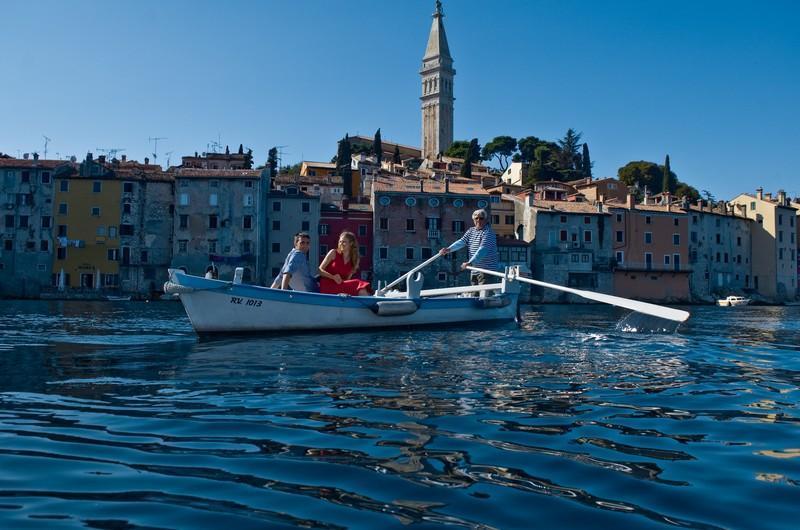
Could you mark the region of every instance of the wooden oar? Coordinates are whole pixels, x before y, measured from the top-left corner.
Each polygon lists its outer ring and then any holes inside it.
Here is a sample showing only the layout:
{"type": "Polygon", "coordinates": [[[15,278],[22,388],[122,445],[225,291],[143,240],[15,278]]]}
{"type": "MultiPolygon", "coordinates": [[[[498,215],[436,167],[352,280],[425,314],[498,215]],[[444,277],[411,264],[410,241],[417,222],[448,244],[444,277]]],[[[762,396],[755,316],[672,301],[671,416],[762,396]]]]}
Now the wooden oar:
{"type": "Polygon", "coordinates": [[[424,262],[398,278],[391,283],[378,290],[375,294],[378,296],[384,293],[394,286],[403,281],[406,277],[415,273],[421,269],[432,263],[441,256],[438,252],[430,258],[424,262]]]}
{"type": "MultiPolygon", "coordinates": [[[[683,322],[689,318],[690,313],[685,311],[615,296],[571,288],[523,277],[516,275],[512,279],[527,283],[569,293],[591,300],[621,307],[637,312],[679,322],[683,322]]],[[[503,278],[504,274],[499,272],[484,269],[471,266],[466,266],[468,270],[482,273],[503,278]]]]}

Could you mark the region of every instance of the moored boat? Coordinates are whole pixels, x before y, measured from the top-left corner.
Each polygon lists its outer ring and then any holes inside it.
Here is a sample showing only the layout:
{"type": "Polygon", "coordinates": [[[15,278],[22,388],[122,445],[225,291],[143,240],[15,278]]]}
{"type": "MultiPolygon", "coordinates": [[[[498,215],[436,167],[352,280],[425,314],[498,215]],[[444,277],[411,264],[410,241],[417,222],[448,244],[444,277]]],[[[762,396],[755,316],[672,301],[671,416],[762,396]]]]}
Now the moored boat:
{"type": "Polygon", "coordinates": [[[722,299],[717,300],[717,305],[722,307],[726,307],[741,306],[750,304],[751,300],[747,298],[740,296],[736,296],[732,295],[722,299]]]}

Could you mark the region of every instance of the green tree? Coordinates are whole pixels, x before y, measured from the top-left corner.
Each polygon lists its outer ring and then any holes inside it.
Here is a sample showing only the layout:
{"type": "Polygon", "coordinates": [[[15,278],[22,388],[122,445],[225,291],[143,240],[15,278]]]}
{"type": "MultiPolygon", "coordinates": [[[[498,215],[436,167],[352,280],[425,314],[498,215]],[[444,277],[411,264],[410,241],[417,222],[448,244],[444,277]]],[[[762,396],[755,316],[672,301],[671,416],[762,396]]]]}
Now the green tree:
{"type": "Polygon", "coordinates": [[[505,171],[508,167],[509,161],[517,149],[517,142],[515,138],[508,136],[498,136],[484,146],[481,155],[484,160],[496,159],[501,171],[505,171]]]}
{"type": "Polygon", "coordinates": [[[240,155],[244,154],[243,146],[244,145],[240,143],[239,149],[238,150],[238,154],[240,155]]]}
{"type": "Polygon", "coordinates": [[[533,163],[535,160],[535,152],[537,147],[542,144],[541,140],[535,136],[529,136],[520,139],[518,142],[519,156],[517,161],[527,164],[533,163]]]}
{"type": "Polygon", "coordinates": [[[663,173],[661,167],[656,163],[645,161],[633,161],[618,169],[618,177],[621,182],[628,186],[637,186],[641,188],[647,187],[650,191],[658,189],[662,181],[663,173]]]}
{"type": "Polygon", "coordinates": [[[351,169],[352,159],[351,145],[349,136],[347,133],[344,138],[339,143],[337,157],[337,174],[343,178],[343,193],[348,197],[352,197],[352,173],[351,169]]]}
{"type": "Polygon", "coordinates": [[[582,133],[578,132],[571,128],[569,128],[564,137],[557,142],[560,149],[559,158],[560,169],[567,170],[577,169],[581,160],[579,150],[582,133]]]}
{"type": "Polygon", "coordinates": [[[378,128],[374,136],[373,145],[373,152],[376,158],[378,166],[380,166],[382,161],[383,155],[383,150],[381,136],[380,128],[378,128]]]}
{"type": "Polygon", "coordinates": [[[584,143],[583,146],[581,169],[585,177],[592,179],[592,169],[593,163],[591,162],[588,145],[587,143],[584,143]]]}
{"type": "Polygon", "coordinates": [[[396,164],[400,164],[401,162],[401,157],[399,147],[398,145],[395,145],[395,147],[392,161],[396,164]]]}
{"type": "Polygon", "coordinates": [[[444,155],[448,157],[466,159],[468,150],[471,142],[464,140],[459,140],[453,142],[449,148],[445,151],[444,155]]]}
{"type": "MultiPolygon", "coordinates": [[[[252,149],[248,149],[246,154],[244,154],[244,169],[252,169],[253,165],[253,160],[252,149]]],[[[241,144],[240,147],[241,149],[241,144]]],[[[239,153],[242,154],[244,153],[239,153]]]]}
{"type": "Polygon", "coordinates": [[[671,177],[672,175],[670,167],[670,161],[669,156],[667,153],[665,160],[663,171],[661,192],[674,192],[675,188],[673,179],[671,177]]]}
{"type": "Polygon", "coordinates": [[[464,162],[461,169],[460,176],[468,179],[472,179],[472,164],[480,160],[481,148],[477,138],[473,138],[469,143],[466,153],[464,157],[464,162]]]}
{"type": "Polygon", "coordinates": [[[278,151],[277,147],[271,147],[268,152],[267,163],[267,167],[269,170],[270,177],[274,177],[277,173],[278,167],[278,151]]]}

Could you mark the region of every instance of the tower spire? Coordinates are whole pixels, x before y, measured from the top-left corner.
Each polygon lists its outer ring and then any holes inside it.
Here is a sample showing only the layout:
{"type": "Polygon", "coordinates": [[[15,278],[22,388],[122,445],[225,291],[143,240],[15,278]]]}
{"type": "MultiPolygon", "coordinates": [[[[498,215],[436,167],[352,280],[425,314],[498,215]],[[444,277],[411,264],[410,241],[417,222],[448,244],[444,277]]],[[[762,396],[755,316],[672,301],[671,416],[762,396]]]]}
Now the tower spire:
{"type": "Polygon", "coordinates": [[[422,83],[421,109],[422,113],[422,158],[433,160],[450,146],[453,140],[453,78],[455,73],[444,26],[442,20],[443,16],[441,0],[437,0],[430,32],[420,72],[422,83]]]}

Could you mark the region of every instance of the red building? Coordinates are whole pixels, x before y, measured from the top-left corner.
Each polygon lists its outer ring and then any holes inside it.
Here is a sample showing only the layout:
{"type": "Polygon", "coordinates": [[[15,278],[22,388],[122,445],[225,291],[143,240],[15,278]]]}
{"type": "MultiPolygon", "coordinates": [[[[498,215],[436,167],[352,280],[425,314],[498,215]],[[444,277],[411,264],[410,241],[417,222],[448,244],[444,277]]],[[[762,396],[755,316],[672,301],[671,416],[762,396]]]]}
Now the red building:
{"type": "Polygon", "coordinates": [[[372,263],[373,257],[373,218],[372,209],[369,204],[349,204],[345,201],[344,208],[340,208],[336,205],[325,203],[321,205],[319,233],[319,255],[321,261],[328,251],[337,246],[339,236],[344,230],[354,233],[358,241],[360,258],[359,277],[365,280],[371,280],[373,275],[372,263]]]}

